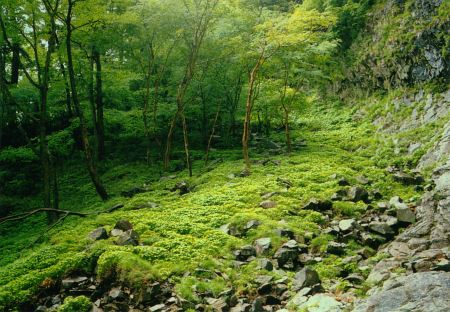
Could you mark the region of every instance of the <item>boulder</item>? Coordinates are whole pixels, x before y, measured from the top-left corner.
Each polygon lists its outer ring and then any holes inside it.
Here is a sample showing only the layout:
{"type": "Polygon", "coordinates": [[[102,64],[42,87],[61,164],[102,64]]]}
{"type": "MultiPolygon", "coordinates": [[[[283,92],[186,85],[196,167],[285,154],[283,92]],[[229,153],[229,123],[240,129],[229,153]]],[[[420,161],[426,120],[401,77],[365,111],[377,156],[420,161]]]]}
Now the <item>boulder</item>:
{"type": "Polygon", "coordinates": [[[328,243],[327,248],[327,253],[331,254],[340,255],[344,254],[345,252],[345,248],[348,246],[344,243],[340,243],[332,241],[328,243]]]}
{"type": "Polygon", "coordinates": [[[188,182],[185,181],[181,181],[177,183],[176,184],[171,190],[172,192],[179,191],[179,195],[183,195],[188,193],[191,192],[192,188],[188,183],[188,182]]]}
{"type": "Polygon", "coordinates": [[[393,176],[394,181],[398,182],[404,185],[418,185],[423,183],[424,181],[423,177],[419,175],[413,176],[400,171],[400,172],[395,173],[393,176]]]}
{"type": "Polygon", "coordinates": [[[345,178],[341,178],[338,182],[338,185],[341,186],[349,186],[350,184],[345,178]]]}
{"type": "Polygon", "coordinates": [[[268,253],[269,253],[271,246],[271,239],[269,238],[259,238],[261,239],[257,239],[254,243],[256,254],[257,255],[264,255],[268,253]]]}
{"type": "Polygon", "coordinates": [[[369,203],[369,194],[367,190],[361,187],[356,186],[349,188],[347,195],[349,200],[355,202],[362,201],[366,203],[369,203]]]}
{"type": "Polygon", "coordinates": [[[356,303],[353,312],[362,312],[371,311],[375,312],[394,311],[425,312],[446,312],[450,306],[450,273],[444,272],[421,272],[392,279],[385,283],[382,289],[374,293],[369,297],[356,303]]]}
{"type": "Polygon", "coordinates": [[[275,234],[282,237],[286,237],[290,239],[294,239],[295,238],[295,234],[292,230],[281,228],[277,229],[274,230],[275,234]]]}
{"type": "Polygon", "coordinates": [[[96,229],[89,233],[88,238],[94,241],[96,241],[106,239],[108,238],[108,235],[106,229],[102,227],[100,227],[96,229]]]}
{"type": "Polygon", "coordinates": [[[233,253],[237,261],[247,261],[249,257],[256,256],[256,251],[254,247],[250,245],[247,245],[242,247],[241,248],[234,251],[233,253]]]}
{"type": "Polygon", "coordinates": [[[265,258],[261,258],[257,260],[258,264],[258,268],[269,271],[272,271],[273,269],[273,265],[271,261],[269,259],[265,258]]]}
{"type": "Polygon", "coordinates": [[[396,215],[399,222],[406,223],[413,223],[417,220],[416,219],[414,212],[408,207],[403,207],[405,208],[400,208],[396,209],[396,215]]]}
{"type": "Polygon", "coordinates": [[[63,289],[70,289],[85,283],[88,281],[88,277],[84,276],[77,276],[79,277],[66,278],[62,280],[61,284],[63,289]]]}
{"type": "Polygon", "coordinates": [[[391,236],[395,234],[394,230],[385,222],[382,222],[374,221],[369,224],[369,229],[374,232],[385,236],[391,236]]]}
{"type": "Polygon", "coordinates": [[[139,235],[133,230],[130,230],[126,231],[118,237],[117,242],[116,240],[117,245],[123,246],[130,245],[137,246],[139,243],[139,235]]]}
{"type": "Polygon", "coordinates": [[[300,249],[298,243],[294,240],[290,240],[277,250],[274,255],[274,259],[276,259],[279,267],[282,268],[289,269],[293,269],[297,267],[298,263],[298,257],[300,253],[300,249]]]}
{"type": "Polygon", "coordinates": [[[348,232],[353,230],[356,226],[357,224],[355,219],[346,219],[339,221],[339,227],[340,231],[344,232],[348,232]]]}
{"type": "Polygon", "coordinates": [[[298,290],[304,287],[310,287],[321,283],[318,273],[310,267],[306,267],[301,270],[295,274],[293,282],[293,290],[297,291],[298,290]]]}
{"type": "Polygon", "coordinates": [[[316,198],[312,198],[301,208],[306,210],[323,211],[330,210],[332,207],[332,202],[327,200],[323,201],[317,200],[316,198]]]}
{"type": "Polygon", "coordinates": [[[120,220],[115,224],[114,229],[118,229],[124,231],[132,230],[133,228],[132,224],[127,220],[120,220]]]}

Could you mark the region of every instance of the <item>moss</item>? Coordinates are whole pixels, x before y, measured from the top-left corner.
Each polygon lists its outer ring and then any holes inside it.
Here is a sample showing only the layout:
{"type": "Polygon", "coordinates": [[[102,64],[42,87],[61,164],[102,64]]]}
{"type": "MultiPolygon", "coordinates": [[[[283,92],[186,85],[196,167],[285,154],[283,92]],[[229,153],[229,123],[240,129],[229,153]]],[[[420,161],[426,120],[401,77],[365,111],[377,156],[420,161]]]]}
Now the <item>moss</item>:
{"type": "Polygon", "coordinates": [[[74,297],[70,297],[70,296],[65,299],[63,304],[62,304],[58,310],[58,312],[87,312],[91,310],[92,306],[92,304],[88,298],[84,296],[74,297]]]}

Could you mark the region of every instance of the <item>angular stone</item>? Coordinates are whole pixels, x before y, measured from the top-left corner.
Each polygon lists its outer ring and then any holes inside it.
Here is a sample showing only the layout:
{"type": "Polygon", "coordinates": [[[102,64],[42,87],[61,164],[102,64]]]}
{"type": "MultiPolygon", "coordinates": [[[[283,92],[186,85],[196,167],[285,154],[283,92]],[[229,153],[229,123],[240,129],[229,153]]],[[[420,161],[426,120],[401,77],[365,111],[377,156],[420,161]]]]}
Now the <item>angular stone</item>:
{"type": "Polygon", "coordinates": [[[368,203],[369,201],[369,194],[366,189],[365,189],[361,187],[355,186],[351,188],[350,188],[347,194],[350,201],[356,202],[361,201],[368,203]]]}
{"type": "Polygon", "coordinates": [[[236,249],[233,253],[238,261],[247,261],[249,257],[256,256],[256,251],[254,247],[250,245],[246,245],[237,250],[236,249]]]}
{"type": "Polygon", "coordinates": [[[374,232],[385,236],[390,236],[394,234],[394,232],[392,228],[386,223],[384,222],[380,222],[374,221],[369,224],[369,229],[374,232]]]}
{"type": "Polygon", "coordinates": [[[404,208],[401,208],[396,210],[396,214],[398,221],[405,223],[413,223],[417,220],[416,219],[414,212],[408,207],[404,208]]]}
{"type": "Polygon", "coordinates": [[[415,185],[422,184],[424,181],[423,177],[419,176],[412,176],[403,172],[398,172],[393,175],[393,177],[394,181],[398,182],[404,185],[415,185]]]}
{"type": "Polygon", "coordinates": [[[340,231],[345,232],[346,232],[350,231],[354,229],[356,225],[356,220],[354,219],[344,219],[339,222],[339,227],[340,231]]]}
{"type": "Polygon", "coordinates": [[[283,237],[287,237],[288,238],[293,239],[295,238],[295,234],[292,230],[286,229],[277,229],[273,232],[279,236],[283,237]]]}
{"type": "Polygon", "coordinates": [[[343,311],[344,305],[332,297],[328,295],[324,294],[316,294],[311,297],[305,302],[299,305],[298,306],[297,311],[323,312],[338,312],[343,311]]]}
{"type": "Polygon", "coordinates": [[[293,288],[294,290],[298,290],[304,287],[314,286],[315,285],[321,283],[318,273],[310,267],[306,267],[301,270],[295,274],[293,284],[293,288]]]}
{"type": "Polygon", "coordinates": [[[258,259],[258,266],[259,268],[264,270],[271,271],[273,270],[273,265],[271,261],[269,259],[265,258],[260,258],[262,259],[258,259]]]}
{"type": "Polygon", "coordinates": [[[82,276],[78,276],[80,277],[69,278],[63,279],[62,282],[62,287],[66,289],[69,289],[79,285],[80,284],[85,282],[88,281],[88,277],[82,276]]]}
{"type": "Polygon", "coordinates": [[[128,230],[118,237],[116,244],[122,246],[128,245],[132,245],[136,246],[140,243],[138,242],[139,238],[139,235],[133,230],[128,230]]]}
{"type": "Polygon", "coordinates": [[[261,239],[257,239],[254,244],[256,253],[256,255],[264,255],[268,253],[269,253],[271,246],[271,239],[269,238],[259,238],[261,239]]]}
{"type": "Polygon", "coordinates": [[[152,312],[157,312],[164,311],[166,307],[164,304],[158,304],[156,305],[155,305],[149,308],[149,311],[152,312]]]}
{"type": "Polygon", "coordinates": [[[348,246],[344,243],[340,243],[332,241],[328,243],[327,248],[327,253],[331,254],[340,255],[344,254],[345,252],[345,248],[348,246]]]}
{"type": "Polygon", "coordinates": [[[108,238],[108,235],[106,229],[102,227],[100,227],[96,229],[89,233],[88,238],[94,241],[96,241],[106,239],[108,238]]]}
{"type": "Polygon", "coordinates": [[[119,229],[114,229],[110,231],[112,232],[110,233],[112,237],[117,237],[123,234],[125,232],[119,229]]]}
{"type": "Polygon", "coordinates": [[[332,202],[330,201],[320,201],[314,198],[313,198],[309,200],[307,204],[302,207],[302,209],[309,210],[319,211],[323,211],[330,210],[332,207],[332,202]]]}

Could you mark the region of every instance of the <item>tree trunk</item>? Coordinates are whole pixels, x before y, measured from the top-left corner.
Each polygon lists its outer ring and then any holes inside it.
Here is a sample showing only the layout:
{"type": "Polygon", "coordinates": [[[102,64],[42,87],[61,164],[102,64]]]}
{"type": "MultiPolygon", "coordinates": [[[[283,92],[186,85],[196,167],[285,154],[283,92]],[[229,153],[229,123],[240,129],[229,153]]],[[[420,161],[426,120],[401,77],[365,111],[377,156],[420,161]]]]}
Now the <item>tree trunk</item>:
{"type": "Polygon", "coordinates": [[[5,124],[6,114],[6,107],[8,100],[8,93],[6,81],[6,64],[5,55],[6,47],[2,46],[0,46],[0,148],[2,147],[3,129],[5,124]]]}
{"type": "Polygon", "coordinates": [[[70,88],[67,77],[67,73],[64,65],[62,61],[61,56],[58,56],[59,59],[60,69],[63,77],[65,90],[66,96],[66,103],[67,113],[69,118],[73,117],[73,114],[71,102],[70,88]]]}
{"type": "Polygon", "coordinates": [[[14,85],[18,84],[19,78],[20,58],[20,48],[19,44],[15,43],[12,46],[12,50],[13,56],[12,54],[11,71],[11,79],[10,84],[14,85]]]}
{"type": "Polygon", "coordinates": [[[91,58],[90,56],[89,61],[89,74],[88,87],[89,101],[91,109],[91,113],[93,132],[93,153],[94,153],[93,157],[98,157],[97,148],[99,143],[98,136],[97,113],[95,97],[94,92],[94,53],[92,48],[91,58]]]}
{"type": "Polygon", "coordinates": [[[247,95],[246,103],[246,107],[243,131],[242,139],[243,155],[244,160],[245,164],[245,170],[249,172],[251,167],[249,153],[249,147],[248,147],[250,135],[250,129],[251,115],[253,106],[253,102],[255,89],[255,85],[260,67],[262,66],[264,60],[265,50],[263,50],[260,55],[258,60],[251,71],[249,77],[249,87],[247,95]]]}
{"type": "Polygon", "coordinates": [[[213,137],[214,137],[216,127],[218,119],[220,112],[220,105],[219,103],[217,110],[212,127],[207,146],[206,150],[205,159],[205,167],[208,163],[209,157],[209,153],[211,146],[213,137]]]}
{"type": "Polygon", "coordinates": [[[289,111],[285,109],[284,112],[284,114],[285,130],[287,149],[288,147],[288,154],[290,155],[292,151],[292,146],[290,133],[289,120],[289,111]]]}
{"type": "Polygon", "coordinates": [[[97,169],[93,159],[88,137],[88,132],[84,115],[79,101],[76,87],[75,74],[73,63],[71,40],[72,32],[72,12],[74,4],[74,0],[69,0],[68,5],[68,10],[66,18],[66,29],[67,33],[66,42],[66,46],[68,62],[68,70],[73,103],[80,122],[82,141],[87,167],[92,181],[99,196],[104,200],[108,200],[108,195],[103,185],[97,172],[97,169]]]}
{"type": "Polygon", "coordinates": [[[93,52],[96,68],[96,110],[97,114],[96,118],[97,122],[97,156],[99,160],[103,160],[105,157],[105,142],[104,119],[104,111],[103,90],[102,75],[101,56],[98,50],[94,48],[94,54],[93,52]]]}
{"type": "Polygon", "coordinates": [[[186,162],[189,173],[189,176],[192,177],[192,164],[190,155],[189,146],[188,133],[187,124],[184,112],[182,112],[181,115],[182,119],[183,131],[184,145],[186,158],[186,162]]]}

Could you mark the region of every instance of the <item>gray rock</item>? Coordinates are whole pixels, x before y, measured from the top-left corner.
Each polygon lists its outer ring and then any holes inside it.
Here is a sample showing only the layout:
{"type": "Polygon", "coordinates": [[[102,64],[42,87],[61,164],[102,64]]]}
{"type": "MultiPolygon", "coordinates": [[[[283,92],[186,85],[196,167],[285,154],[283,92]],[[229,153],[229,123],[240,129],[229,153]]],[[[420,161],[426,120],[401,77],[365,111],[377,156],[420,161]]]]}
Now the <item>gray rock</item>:
{"type": "Polygon", "coordinates": [[[136,246],[139,244],[139,235],[133,230],[129,230],[118,236],[117,242],[116,240],[117,245],[123,246],[127,245],[131,245],[136,246]]]}
{"type": "Polygon", "coordinates": [[[370,202],[369,201],[369,194],[367,190],[361,187],[355,186],[351,188],[350,188],[347,194],[349,200],[355,202],[362,201],[366,203],[370,202]]]}
{"type": "Polygon", "coordinates": [[[396,214],[398,221],[405,223],[413,223],[417,220],[413,211],[407,207],[405,208],[400,208],[396,210],[396,214]]]}
{"type": "Polygon", "coordinates": [[[327,200],[323,201],[318,200],[314,198],[311,198],[307,203],[307,204],[302,207],[302,209],[309,210],[319,211],[323,211],[330,210],[332,207],[332,202],[327,200]]]}
{"type": "Polygon", "coordinates": [[[102,227],[100,227],[96,229],[89,233],[88,238],[94,241],[103,240],[103,239],[107,239],[108,237],[107,231],[102,227]]]}
{"type": "Polygon", "coordinates": [[[374,312],[397,311],[422,312],[446,312],[450,306],[450,273],[444,272],[422,272],[406,276],[393,279],[380,290],[371,295],[370,297],[357,303],[353,311],[356,312],[365,312],[369,311],[374,312]]]}
{"type": "Polygon", "coordinates": [[[79,285],[83,283],[88,281],[88,277],[82,276],[78,276],[80,277],[67,278],[63,279],[62,282],[62,287],[65,289],[69,289],[79,285]]]}
{"type": "Polygon", "coordinates": [[[236,260],[241,261],[247,261],[249,257],[256,256],[256,251],[254,247],[250,245],[246,245],[237,250],[236,249],[233,253],[235,256],[236,260]]]}
{"type": "Polygon", "coordinates": [[[254,244],[256,253],[256,255],[264,255],[269,253],[271,246],[271,239],[269,238],[259,238],[261,239],[257,239],[254,244]]]}
{"type": "Polygon", "coordinates": [[[354,219],[346,219],[339,221],[339,227],[340,231],[344,232],[348,232],[354,229],[356,225],[356,220],[354,219]]]}
{"type": "Polygon", "coordinates": [[[274,255],[274,259],[276,259],[279,267],[281,268],[290,269],[294,269],[298,264],[298,257],[300,253],[299,247],[298,243],[294,240],[290,240],[277,250],[274,255]]]}
{"type": "Polygon", "coordinates": [[[261,202],[259,206],[265,209],[275,208],[277,205],[278,204],[274,201],[268,200],[261,202]]]}
{"type": "Polygon", "coordinates": [[[321,283],[318,273],[310,267],[306,267],[301,270],[295,274],[293,282],[293,289],[296,291],[304,287],[314,286],[315,285],[321,283]]]}
{"type": "Polygon", "coordinates": [[[340,255],[344,254],[345,252],[345,248],[348,246],[344,243],[340,243],[332,241],[328,243],[327,248],[327,253],[331,254],[340,255]]]}
{"type": "Polygon", "coordinates": [[[124,232],[123,230],[117,229],[112,229],[110,233],[112,237],[117,237],[123,234],[124,232]]]}
{"type": "Polygon", "coordinates": [[[115,287],[116,288],[112,288],[108,293],[109,298],[113,300],[119,300],[123,298],[124,296],[124,294],[121,288],[115,287]]]}
{"type": "Polygon", "coordinates": [[[271,261],[269,259],[265,258],[262,258],[258,259],[258,268],[269,271],[272,271],[273,269],[273,265],[271,261]]]}
{"type": "Polygon", "coordinates": [[[280,228],[281,229],[277,229],[274,231],[278,236],[285,237],[292,239],[296,238],[295,237],[295,234],[292,230],[280,228]]]}
{"type": "Polygon", "coordinates": [[[312,296],[305,302],[297,306],[297,311],[320,312],[339,312],[343,310],[344,306],[342,303],[338,302],[335,298],[330,296],[326,294],[317,294],[312,296]]]}
{"type": "Polygon", "coordinates": [[[374,221],[369,224],[369,229],[374,232],[385,236],[390,236],[394,234],[395,233],[391,227],[386,223],[384,222],[380,222],[374,221]]]}
{"type": "Polygon", "coordinates": [[[412,176],[403,172],[398,172],[393,175],[393,177],[394,181],[398,182],[404,185],[415,185],[420,184],[424,182],[424,179],[420,176],[412,176]]]}
{"type": "Polygon", "coordinates": [[[152,312],[157,312],[164,311],[166,307],[164,304],[158,304],[156,305],[155,305],[149,308],[149,311],[152,312]]]}

